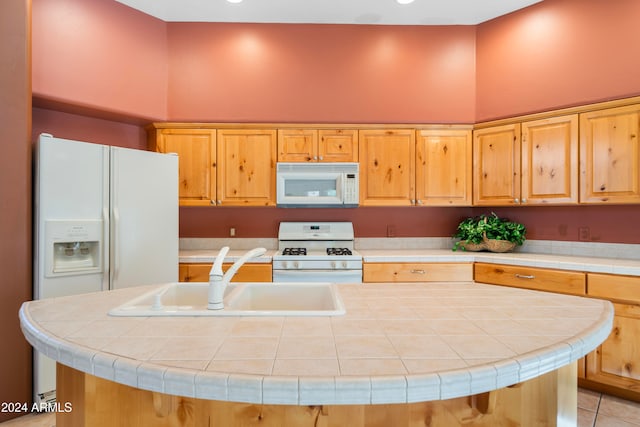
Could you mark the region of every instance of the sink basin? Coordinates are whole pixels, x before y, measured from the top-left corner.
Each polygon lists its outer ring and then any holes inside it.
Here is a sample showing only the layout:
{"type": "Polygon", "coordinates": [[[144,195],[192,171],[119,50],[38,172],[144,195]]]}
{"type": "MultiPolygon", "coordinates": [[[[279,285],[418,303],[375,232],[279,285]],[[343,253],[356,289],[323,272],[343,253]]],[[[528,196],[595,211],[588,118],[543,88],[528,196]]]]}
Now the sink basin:
{"type": "Polygon", "coordinates": [[[228,285],[224,297],[225,308],[220,310],[207,310],[208,282],[192,282],[190,283],[172,283],[137,297],[111,310],[109,314],[113,316],[274,316],[332,316],[345,314],[344,306],[335,285],[328,283],[314,283],[298,282],[294,283],[268,282],[234,283],[228,285]]]}

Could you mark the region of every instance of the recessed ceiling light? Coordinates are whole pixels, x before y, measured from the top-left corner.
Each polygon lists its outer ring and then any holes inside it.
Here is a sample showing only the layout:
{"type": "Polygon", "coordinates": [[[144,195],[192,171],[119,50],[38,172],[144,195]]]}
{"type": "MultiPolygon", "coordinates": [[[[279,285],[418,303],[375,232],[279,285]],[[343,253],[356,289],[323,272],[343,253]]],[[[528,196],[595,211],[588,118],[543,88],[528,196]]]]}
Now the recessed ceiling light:
{"type": "Polygon", "coordinates": [[[396,0],[397,3],[400,4],[404,5],[405,4],[409,4],[413,2],[415,0],[396,0]]]}

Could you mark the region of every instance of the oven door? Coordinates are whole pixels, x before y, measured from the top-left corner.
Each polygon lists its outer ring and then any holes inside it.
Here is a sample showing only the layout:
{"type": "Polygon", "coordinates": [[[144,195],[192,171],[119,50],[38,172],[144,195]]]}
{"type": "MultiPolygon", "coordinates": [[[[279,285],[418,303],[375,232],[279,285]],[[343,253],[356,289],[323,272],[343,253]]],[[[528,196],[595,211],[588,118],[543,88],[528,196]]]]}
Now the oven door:
{"type": "Polygon", "coordinates": [[[273,270],[272,276],[273,282],[319,282],[342,283],[362,283],[362,270],[284,270],[273,270]]]}

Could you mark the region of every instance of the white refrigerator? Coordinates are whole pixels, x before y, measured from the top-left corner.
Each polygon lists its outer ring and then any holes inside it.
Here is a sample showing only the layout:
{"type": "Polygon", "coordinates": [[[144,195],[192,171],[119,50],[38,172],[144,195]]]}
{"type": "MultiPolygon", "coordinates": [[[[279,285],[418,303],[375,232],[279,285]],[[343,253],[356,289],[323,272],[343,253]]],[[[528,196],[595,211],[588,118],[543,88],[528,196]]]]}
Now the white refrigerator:
{"type": "MultiPolygon", "coordinates": [[[[174,155],[122,148],[57,138],[43,133],[38,140],[35,152],[34,243],[34,299],[40,299],[143,285],[178,281],[178,157],[174,155]]],[[[38,405],[55,401],[55,362],[34,351],[34,400],[38,405]]]]}

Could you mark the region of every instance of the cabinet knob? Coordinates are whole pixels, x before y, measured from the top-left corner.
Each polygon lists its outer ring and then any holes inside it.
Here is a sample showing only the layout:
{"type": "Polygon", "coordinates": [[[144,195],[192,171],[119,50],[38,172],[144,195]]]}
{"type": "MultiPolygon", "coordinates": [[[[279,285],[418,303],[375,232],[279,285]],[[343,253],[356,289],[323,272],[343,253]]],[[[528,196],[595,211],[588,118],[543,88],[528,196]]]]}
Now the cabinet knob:
{"type": "Polygon", "coordinates": [[[515,198],[514,201],[517,205],[518,204],[520,203],[518,198],[515,198]]]}
{"type": "Polygon", "coordinates": [[[423,205],[423,201],[422,200],[418,200],[417,203],[419,205],[423,205]]]}
{"type": "Polygon", "coordinates": [[[218,200],[217,203],[219,205],[223,204],[222,203],[221,200],[218,200]]]}
{"type": "Polygon", "coordinates": [[[522,203],[526,203],[527,201],[526,197],[525,199],[524,197],[521,202],[522,203]]]}
{"type": "Polygon", "coordinates": [[[317,160],[319,158],[317,156],[313,156],[313,160],[317,160]]]}
{"type": "Polygon", "coordinates": [[[323,161],[321,160],[323,160],[323,156],[319,156],[319,160],[323,161]]]}
{"type": "Polygon", "coordinates": [[[413,199],[410,200],[411,205],[415,205],[416,201],[413,199]]]}

